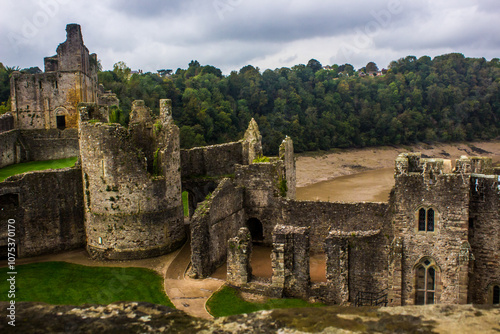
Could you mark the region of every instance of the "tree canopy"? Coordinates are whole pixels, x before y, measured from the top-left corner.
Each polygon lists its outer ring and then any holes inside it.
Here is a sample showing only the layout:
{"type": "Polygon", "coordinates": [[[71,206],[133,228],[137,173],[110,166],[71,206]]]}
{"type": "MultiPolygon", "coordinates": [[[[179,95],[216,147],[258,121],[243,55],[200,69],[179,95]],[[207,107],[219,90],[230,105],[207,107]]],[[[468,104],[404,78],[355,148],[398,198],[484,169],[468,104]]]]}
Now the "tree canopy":
{"type": "MultiPolygon", "coordinates": [[[[278,147],[285,135],[292,137],[297,152],[340,147],[357,147],[441,141],[445,142],[495,138],[499,135],[500,119],[500,64],[498,59],[466,58],[460,54],[449,54],[434,58],[409,56],[390,63],[387,74],[376,77],[370,76],[360,77],[351,64],[333,65],[324,68],[317,60],[311,59],[307,64],[262,71],[250,64],[225,76],[220,70],[210,65],[202,65],[196,60],[191,61],[187,69],[177,69],[174,74],[162,76],[155,73],[131,73],[126,64],[118,63],[113,70],[100,72],[99,79],[105,88],[116,93],[120,100],[119,121],[126,124],[132,101],[141,98],[155,113],[159,112],[158,101],[161,97],[173,100],[173,116],[180,129],[182,147],[228,142],[241,138],[251,118],[255,118],[262,132],[264,153],[270,155],[278,153],[278,147]]],[[[1,95],[5,88],[5,83],[0,88],[1,101],[6,101],[8,95],[1,95]]],[[[0,80],[4,74],[0,67],[0,80]]]]}

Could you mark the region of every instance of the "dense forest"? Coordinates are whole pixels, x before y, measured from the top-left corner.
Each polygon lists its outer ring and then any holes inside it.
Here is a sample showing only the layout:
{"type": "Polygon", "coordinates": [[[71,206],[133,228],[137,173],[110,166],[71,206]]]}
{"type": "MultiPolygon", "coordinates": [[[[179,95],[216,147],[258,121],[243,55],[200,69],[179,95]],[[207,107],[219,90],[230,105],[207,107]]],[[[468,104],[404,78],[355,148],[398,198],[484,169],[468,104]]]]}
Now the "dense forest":
{"type": "MultiPolygon", "coordinates": [[[[377,72],[374,62],[357,71],[349,64],[324,67],[313,58],[305,65],[262,71],[250,65],[224,76],[220,70],[210,65],[202,66],[198,61],[191,61],[187,69],[179,69],[174,73],[168,70],[160,70],[156,73],[134,73],[122,62],[115,64],[113,70],[99,72],[99,79],[105,88],[116,93],[120,100],[120,109],[113,110],[113,120],[126,125],[131,104],[134,99],[141,99],[158,114],[158,99],[172,98],[174,118],[181,130],[181,143],[185,148],[240,139],[252,116],[258,123],[262,134],[265,153],[271,155],[278,153],[278,147],[285,135],[292,137],[296,152],[322,149],[405,144],[440,141],[445,142],[495,138],[500,135],[500,62],[497,58],[487,61],[483,58],[466,58],[461,54],[449,54],[434,58],[409,56],[392,62],[382,76],[362,75],[377,72]]],[[[0,102],[6,101],[4,76],[12,69],[0,67],[0,102]]]]}

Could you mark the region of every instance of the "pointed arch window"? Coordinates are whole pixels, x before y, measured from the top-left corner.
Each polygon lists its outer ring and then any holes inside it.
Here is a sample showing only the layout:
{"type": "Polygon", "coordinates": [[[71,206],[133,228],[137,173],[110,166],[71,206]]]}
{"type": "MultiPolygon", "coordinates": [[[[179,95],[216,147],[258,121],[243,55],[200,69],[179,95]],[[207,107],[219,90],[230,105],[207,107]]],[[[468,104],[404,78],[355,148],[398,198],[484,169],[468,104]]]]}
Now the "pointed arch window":
{"type": "Polygon", "coordinates": [[[417,265],[415,269],[416,283],[416,291],[415,304],[420,305],[435,304],[436,285],[437,273],[436,269],[436,265],[434,261],[430,259],[425,259],[417,265]]]}
{"type": "Polygon", "coordinates": [[[427,209],[423,208],[420,208],[418,212],[418,231],[424,231],[433,232],[435,228],[435,210],[431,208],[427,209]]]}

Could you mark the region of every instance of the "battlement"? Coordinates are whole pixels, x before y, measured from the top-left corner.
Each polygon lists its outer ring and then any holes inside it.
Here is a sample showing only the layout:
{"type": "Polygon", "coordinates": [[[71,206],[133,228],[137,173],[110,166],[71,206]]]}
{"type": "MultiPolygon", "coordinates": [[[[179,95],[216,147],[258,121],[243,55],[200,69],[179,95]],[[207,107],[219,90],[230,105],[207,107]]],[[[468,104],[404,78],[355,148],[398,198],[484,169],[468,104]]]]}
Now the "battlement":
{"type": "Polygon", "coordinates": [[[452,160],[448,159],[434,158],[422,158],[420,153],[402,153],[395,159],[395,177],[402,175],[413,175],[418,174],[436,176],[434,175],[449,174],[469,174],[473,173],[478,174],[493,174],[493,168],[492,159],[487,157],[472,157],[462,156],[456,160],[453,168],[452,160]]]}

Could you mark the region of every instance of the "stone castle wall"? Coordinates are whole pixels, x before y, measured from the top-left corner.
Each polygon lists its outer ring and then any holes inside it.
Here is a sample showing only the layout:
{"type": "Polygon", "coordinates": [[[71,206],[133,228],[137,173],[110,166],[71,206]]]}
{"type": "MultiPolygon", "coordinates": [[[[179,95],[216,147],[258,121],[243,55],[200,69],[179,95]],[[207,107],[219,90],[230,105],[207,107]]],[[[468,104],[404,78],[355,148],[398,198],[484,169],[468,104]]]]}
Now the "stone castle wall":
{"type": "Polygon", "coordinates": [[[191,221],[191,257],[192,267],[191,276],[200,278],[209,276],[219,266],[225,262],[229,239],[237,234],[238,230],[244,226],[243,193],[242,189],[236,187],[234,182],[230,179],[224,179],[218,187],[209,198],[199,205],[191,221]]]}
{"type": "Polygon", "coordinates": [[[386,239],[386,245],[393,235],[392,229],[389,223],[389,205],[386,203],[352,203],[330,202],[300,201],[288,201],[282,210],[283,220],[294,226],[311,226],[310,236],[311,244],[311,250],[314,252],[324,252],[324,242],[329,235],[330,231],[339,231],[347,234],[367,231],[380,230],[386,239]]]}
{"type": "Polygon", "coordinates": [[[0,168],[10,165],[30,161],[35,161],[59,159],[79,156],[78,132],[73,129],[60,130],[54,129],[49,130],[33,130],[27,131],[13,130],[0,133],[0,146],[2,149],[0,152],[0,168]]]}
{"type": "Polygon", "coordinates": [[[17,130],[12,130],[0,133],[0,147],[2,148],[0,152],[0,168],[13,164],[21,162],[20,153],[21,149],[18,142],[20,137],[20,132],[17,130]]]}
{"type": "MultiPolygon", "coordinates": [[[[85,246],[85,237],[83,217],[83,202],[81,168],[65,168],[67,169],[25,173],[11,177],[5,181],[0,183],[0,207],[2,207],[2,219],[16,219],[16,236],[18,244],[18,254],[19,258],[62,251],[85,246]]],[[[1,237],[2,242],[6,242],[7,238],[1,237]]],[[[6,228],[2,233],[7,232],[6,228]]]]}
{"type": "Polygon", "coordinates": [[[204,175],[211,176],[234,174],[234,165],[243,163],[243,158],[242,151],[243,147],[241,142],[234,142],[232,143],[200,147],[187,150],[181,150],[182,172],[182,177],[185,178],[200,176],[204,175]]]}
{"type": "Polygon", "coordinates": [[[468,233],[470,177],[459,172],[450,174],[451,168],[445,167],[451,164],[439,159],[420,159],[420,155],[413,155],[409,156],[399,156],[396,162],[395,191],[394,195],[397,200],[393,202],[394,218],[394,234],[402,243],[400,264],[401,272],[394,285],[400,287],[401,296],[393,296],[393,303],[398,304],[410,304],[415,304],[415,275],[416,265],[425,258],[433,259],[437,266],[436,285],[438,289],[434,299],[438,303],[465,303],[460,286],[466,289],[467,283],[462,280],[457,269],[458,260],[461,248],[467,241],[468,233]],[[434,226],[434,231],[418,231],[418,213],[421,208],[426,210],[431,209],[435,211],[434,226]]]}
{"type": "Polygon", "coordinates": [[[95,257],[114,259],[140,258],[160,255],[178,248],[185,240],[181,194],[178,128],[170,122],[164,121],[162,128],[156,139],[159,144],[156,153],[156,169],[154,173],[148,172],[146,157],[133,140],[129,132],[120,125],[82,122],[80,126],[80,139],[85,198],[87,245],[90,254],[95,257]]]}
{"type": "Polygon", "coordinates": [[[75,129],[67,129],[63,130],[53,129],[48,130],[37,130],[21,131],[21,134],[23,141],[26,145],[26,150],[28,151],[29,159],[35,161],[60,159],[79,156],[79,152],[78,131],[75,129]]]}
{"type": "Polygon", "coordinates": [[[12,113],[9,112],[2,115],[0,115],[0,133],[14,129],[14,118],[12,114],[12,113]]]}
{"type": "Polygon", "coordinates": [[[486,304],[492,304],[493,288],[494,285],[500,285],[500,259],[498,254],[500,242],[500,220],[499,185],[500,181],[498,175],[473,175],[471,182],[471,196],[469,220],[469,240],[471,247],[471,251],[474,258],[469,285],[470,293],[469,303],[486,304]]]}

